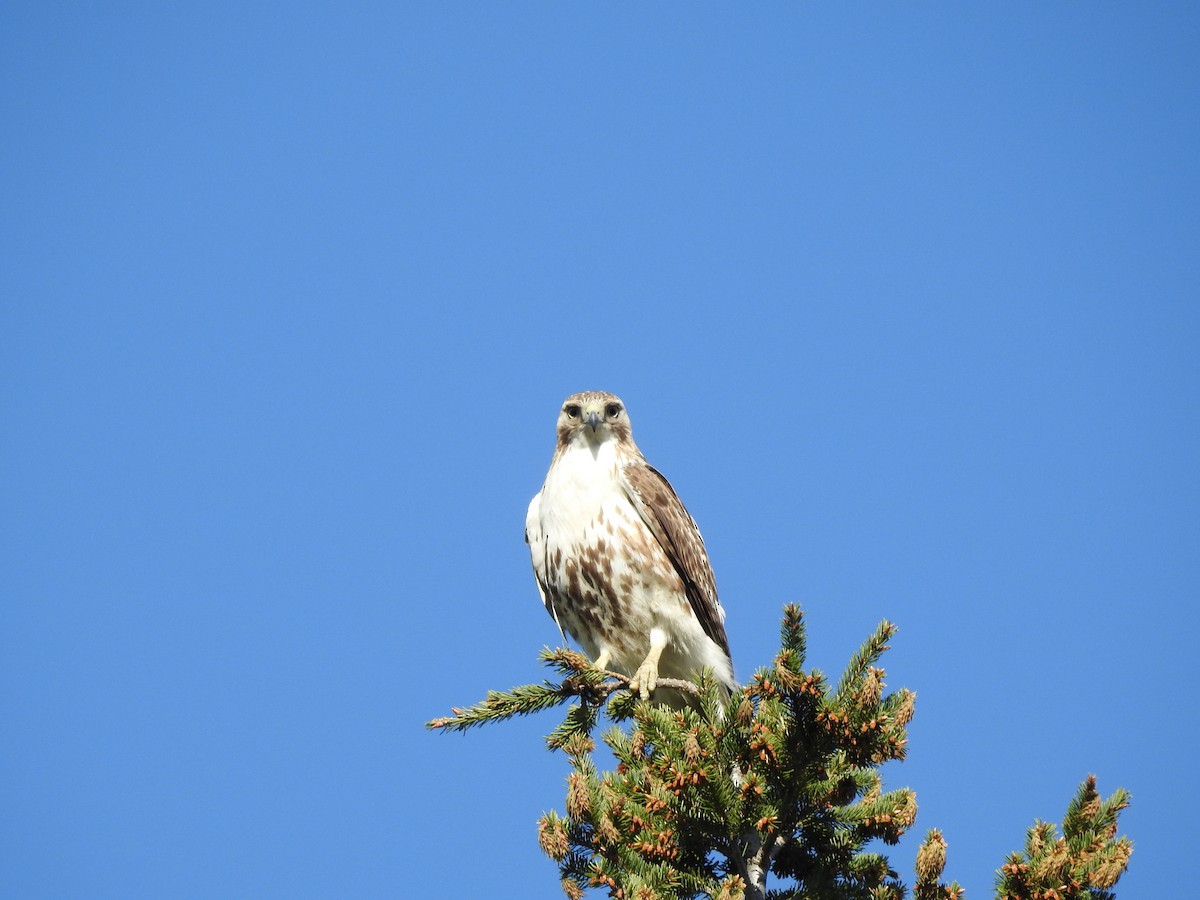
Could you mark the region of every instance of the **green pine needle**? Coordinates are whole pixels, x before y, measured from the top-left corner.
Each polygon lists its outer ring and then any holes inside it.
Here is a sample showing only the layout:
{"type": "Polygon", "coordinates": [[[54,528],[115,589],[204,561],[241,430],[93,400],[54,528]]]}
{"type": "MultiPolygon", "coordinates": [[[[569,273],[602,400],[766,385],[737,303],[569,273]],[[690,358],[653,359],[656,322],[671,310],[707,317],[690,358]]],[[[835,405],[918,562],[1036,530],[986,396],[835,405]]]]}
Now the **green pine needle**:
{"type": "MultiPolygon", "coordinates": [[[[780,648],[772,666],[758,670],[747,686],[729,695],[707,671],[695,683],[666,679],[659,684],[691,695],[689,705],[677,710],[629,692],[627,677],[596,669],[580,652],[545,648],[540,657],[559,680],[489,692],[483,701],[426,724],[433,729],[454,732],[563,705],[566,715],[547,737],[548,748],[564,751],[570,764],[565,813],[548,812],[539,821],[536,840],[558,868],[562,891],[573,900],[595,890],[614,896],[764,900],[768,897],[903,900],[907,891],[886,855],[866,848],[872,840],[894,845],[916,819],[916,794],[908,788],[885,791],[880,766],[905,757],[916,695],[904,688],[887,692],[878,663],[897,629],[884,620],[853,656],[832,694],[821,672],[804,668],[806,641],[804,619],[798,605],[784,607],[780,648]],[[594,754],[600,713],[613,723],[602,736],[617,762],[613,770],[599,771],[594,754]]],[[[1023,851],[1011,854],[996,876],[1000,900],[1106,900],[1128,864],[1133,843],[1117,834],[1118,815],[1130,802],[1121,788],[1104,800],[1090,775],[1067,807],[1060,834],[1053,824],[1036,822],[1027,834],[1023,851]]],[[[956,883],[941,882],[948,842],[932,829],[918,851],[912,900],[953,900],[963,893],[956,883]]]]}

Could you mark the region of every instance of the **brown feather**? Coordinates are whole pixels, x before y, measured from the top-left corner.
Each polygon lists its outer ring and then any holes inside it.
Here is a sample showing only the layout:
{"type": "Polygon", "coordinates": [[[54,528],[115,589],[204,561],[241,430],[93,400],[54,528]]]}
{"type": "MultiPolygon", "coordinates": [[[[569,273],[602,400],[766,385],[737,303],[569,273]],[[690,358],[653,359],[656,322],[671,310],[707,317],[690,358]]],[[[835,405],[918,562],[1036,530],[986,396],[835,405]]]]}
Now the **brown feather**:
{"type": "Polygon", "coordinates": [[[664,550],[684,583],[685,591],[694,613],[708,636],[729,656],[730,648],[718,606],[715,579],[698,527],[665,477],[643,460],[623,466],[622,472],[628,495],[641,517],[664,550]]]}

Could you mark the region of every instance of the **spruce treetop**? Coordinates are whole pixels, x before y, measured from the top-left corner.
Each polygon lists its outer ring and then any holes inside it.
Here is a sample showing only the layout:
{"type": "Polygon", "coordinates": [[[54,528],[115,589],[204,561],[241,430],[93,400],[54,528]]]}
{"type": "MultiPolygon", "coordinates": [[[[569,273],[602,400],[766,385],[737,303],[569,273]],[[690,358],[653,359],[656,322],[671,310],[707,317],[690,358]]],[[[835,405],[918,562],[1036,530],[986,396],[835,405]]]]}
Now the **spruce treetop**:
{"type": "MultiPolygon", "coordinates": [[[[916,794],[908,788],[886,790],[879,770],[886,762],[904,759],[916,695],[907,689],[887,690],[884,670],[877,665],[897,629],[883,621],[860,647],[834,685],[817,669],[805,669],[806,627],[799,607],[785,606],[775,661],[730,695],[708,672],[696,683],[663,679],[660,686],[683,692],[690,702],[678,710],[639,698],[622,675],[597,669],[579,652],[545,649],[540,656],[560,680],[488,693],[483,701],[427,723],[434,730],[457,731],[566,704],[565,719],[547,736],[547,746],[570,761],[564,812],[549,811],[538,821],[536,840],[558,867],[563,894],[576,900],[594,889],[623,900],[662,898],[902,900],[910,891],[886,855],[871,848],[873,842],[894,845],[916,820],[916,794]],[[611,723],[600,736],[617,765],[603,772],[596,763],[596,733],[602,716],[611,723]]],[[[1012,854],[997,873],[996,896],[1005,900],[1107,900],[1129,861],[1133,843],[1117,834],[1117,815],[1130,801],[1123,789],[1102,800],[1090,775],[1068,808],[1060,836],[1052,823],[1034,823],[1022,850],[1012,854]]],[[[948,844],[940,831],[931,828],[916,854],[913,900],[961,897],[961,887],[942,881],[948,844]]]]}

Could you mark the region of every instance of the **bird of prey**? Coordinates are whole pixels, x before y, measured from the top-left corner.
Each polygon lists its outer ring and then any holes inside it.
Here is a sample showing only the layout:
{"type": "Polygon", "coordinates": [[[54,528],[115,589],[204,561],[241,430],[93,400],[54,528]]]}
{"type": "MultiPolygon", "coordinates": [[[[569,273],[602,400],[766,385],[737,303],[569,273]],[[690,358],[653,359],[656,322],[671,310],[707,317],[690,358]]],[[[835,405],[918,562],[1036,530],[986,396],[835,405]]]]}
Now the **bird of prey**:
{"type": "MultiPolygon", "coordinates": [[[[540,595],[551,617],[582,647],[598,667],[630,676],[630,687],[645,699],[654,691],[659,677],[694,680],[701,669],[711,668],[718,682],[731,692],[736,687],[722,609],[718,601],[714,576],[698,527],[667,480],[648,463],[633,440],[628,413],[622,401],[611,393],[590,391],[570,395],[558,415],[556,447],[542,489],[530,502],[526,522],[526,538],[540,595]]],[[[687,701],[681,693],[662,689],[656,699],[677,707],[687,701]]]]}

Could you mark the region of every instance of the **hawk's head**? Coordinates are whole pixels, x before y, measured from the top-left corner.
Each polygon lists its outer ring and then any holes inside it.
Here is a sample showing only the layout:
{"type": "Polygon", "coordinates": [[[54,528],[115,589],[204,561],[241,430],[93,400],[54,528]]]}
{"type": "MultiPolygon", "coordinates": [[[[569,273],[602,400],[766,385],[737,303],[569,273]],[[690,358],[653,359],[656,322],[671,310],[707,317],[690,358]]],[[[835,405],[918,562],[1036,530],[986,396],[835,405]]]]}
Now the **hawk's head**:
{"type": "Polygon", "coordinates": [[[572,394],[564,402],[557,422],[558,444],[563,446],[576,441],[598,444],[607,440],[628,441],[631,437],[630,422],[623,403],[619,398],[608,392],[589,391],[572,394]]]}

